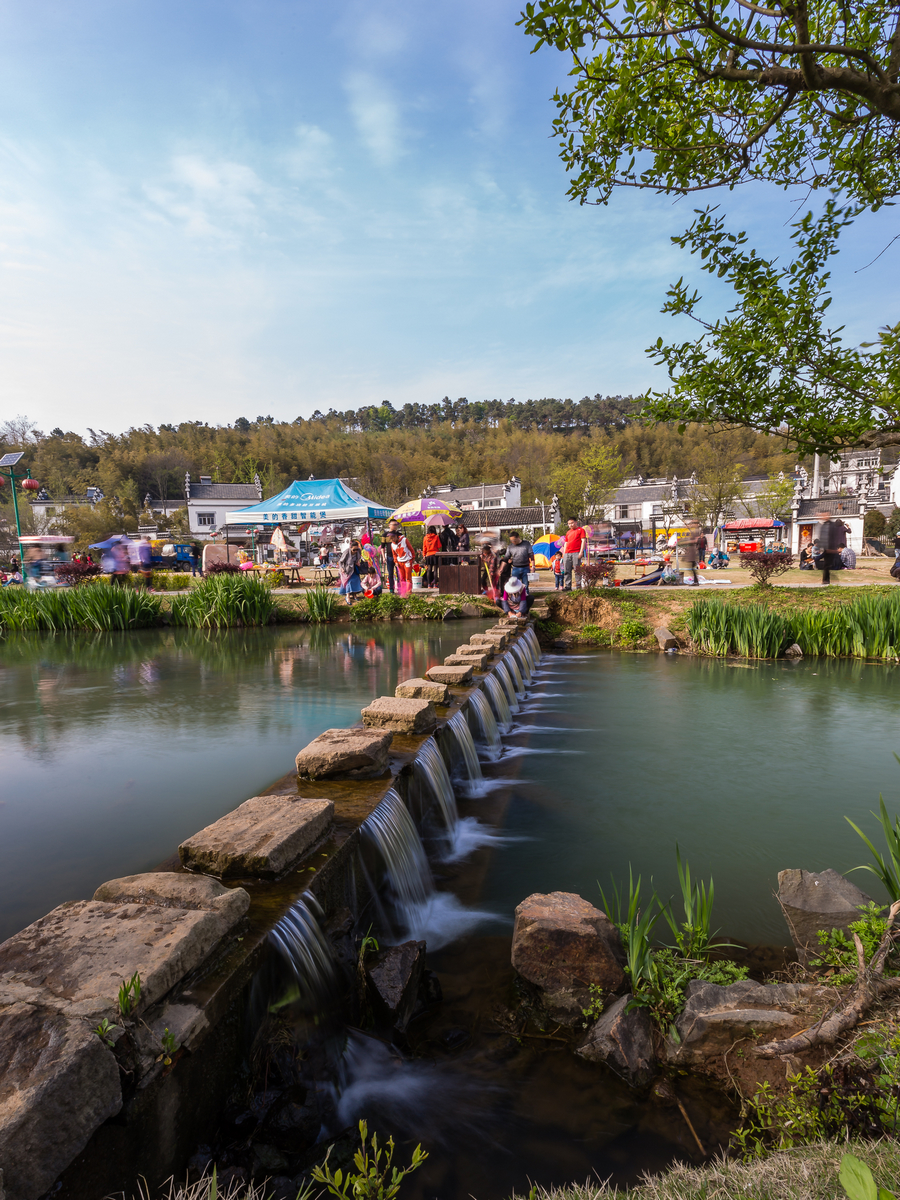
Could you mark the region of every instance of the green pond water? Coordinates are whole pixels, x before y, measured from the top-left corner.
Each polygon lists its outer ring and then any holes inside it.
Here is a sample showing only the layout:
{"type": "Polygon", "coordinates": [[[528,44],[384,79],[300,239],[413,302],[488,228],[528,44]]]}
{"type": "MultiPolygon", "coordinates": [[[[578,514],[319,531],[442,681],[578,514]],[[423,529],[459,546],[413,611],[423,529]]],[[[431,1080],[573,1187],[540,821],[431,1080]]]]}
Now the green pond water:
{"type": "MultiPolygon", "coordinates": [[[[775,897],[778,870],[791,867],[846,871],[868,860],[869,852],[844,819],[848,815],[880,846],[882,837],[871,814],[882,792],[892,816],[900,806],[900,673],[881,664],[817,660],[733,663],[682,656],[630,655],[602,651],[578,656],[545,656],[512,736],[505,739],[507,754],[490,773],[513,777],[504,811],[504,833],[519,839],[495,851],[478,903],[508,913],[527,893],[569,889],[599,902],[598,880],[607,891],[611,874],[627,889],[629,864],[665,898],[679,894],[675,860],[676,842],[696,875],[715,878],[715,921],[726,934],[751,942],[782,944],[790,941],[775,897]]],[[[877,880],[865,872],[850,876],[877,900],[886,898],[877,880]]]]}
{"type": "Polygon", "coordinates": [[[174,852],[179,842],[290,771],[296,751],[325,729],[355,723],[361,708],[378,695],[392,694],[398,680],[420,675],[481,627],[483,622],[297,627],[206,634],[189,630],[150,630],[124,634],[0,639],[0,941],[65,900],[89,897],[102,881],[151,868],[174,852]]]}

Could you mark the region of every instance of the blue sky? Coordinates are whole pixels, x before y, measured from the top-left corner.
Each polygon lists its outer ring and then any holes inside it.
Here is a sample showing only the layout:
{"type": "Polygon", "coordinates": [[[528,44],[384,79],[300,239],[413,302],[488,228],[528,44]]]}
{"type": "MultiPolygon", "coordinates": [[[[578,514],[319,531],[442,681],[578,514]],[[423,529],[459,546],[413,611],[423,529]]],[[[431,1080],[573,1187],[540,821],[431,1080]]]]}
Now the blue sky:
{"type": "MultiPolygon", "coordinates": [[[[0,2],[0,418],[25,413],[43,427],[125,429],[128,425],[198,419],[215,423],[270,413],[280,419],[371,403],[435,402],[444,395],[511,398],[637,392],[662,381],[642,352],[658,335],[673,336],[675,324],[659,314],[666,286],[692,266],[668,239],[687,225],[694,202],[621,191],[606,208],[572,206],[551,130],[553,92],[568,66],[556,51],[534,54],[515,22],[521,5],[505,0],[368,0],[189,0],[43,0],[34,4],[0,2]]],[[[854,274],[894,236],[895,210],[884,210],[852,230],[835,271],[840,294],[834,309],[857,341],[898,315],[897,247],[861,275],[854,274]]],[[[781,194],[756,188],[720,198],[761,249],[779,245],[794,208],[781,194]]]]}

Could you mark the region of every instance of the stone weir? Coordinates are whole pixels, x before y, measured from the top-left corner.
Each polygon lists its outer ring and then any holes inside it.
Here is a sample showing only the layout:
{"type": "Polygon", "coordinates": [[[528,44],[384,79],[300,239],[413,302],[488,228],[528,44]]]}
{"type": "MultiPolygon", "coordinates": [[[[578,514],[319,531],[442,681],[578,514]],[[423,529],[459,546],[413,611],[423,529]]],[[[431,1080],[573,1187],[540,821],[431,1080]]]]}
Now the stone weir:
{"type": "Polygon", "coordinates": [[[359,865],[359,827],[393,787],[406,798],[415,758],[428,738],[443,739],[445,727],[502,659],[526,625],[513,619],[477,635],[420,679],[409,679],[362,711],[359,725],[325,732],[297,754],[297,773],[185,840],[176,859],[154,872],[108,881],[90,899],[67,902],[0,945],[0,1200],[37,1200],[52,1188],[56,1200],[88,1200],[121,1190],[144,1176],[151,1188],[183,1169],[190,1152],[212,1132],[224,1097],[247,1052],[247,1007],[251,983],[263,960],[269,932],[304,892],[312,891],[332,925],[351,922],[366,887],[359,865]]]}

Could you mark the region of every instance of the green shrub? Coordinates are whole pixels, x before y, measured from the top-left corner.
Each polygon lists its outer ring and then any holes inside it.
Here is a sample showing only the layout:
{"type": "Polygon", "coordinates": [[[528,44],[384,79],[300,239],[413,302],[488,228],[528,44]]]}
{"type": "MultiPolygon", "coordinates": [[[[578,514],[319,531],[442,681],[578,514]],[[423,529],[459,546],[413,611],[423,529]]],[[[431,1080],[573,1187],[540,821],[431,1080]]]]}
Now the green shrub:
{"type": "Polygon", "coordinates": [[[228,573],[220,573],[205,579],[186,596],[177,596],[173,599],[171,613],[172,623],[197,628],[227,628],[241,626],[262,626],[270,623],[274,619],[276,606],[270,587],[261,580],[228,573]]]}
{"type": "Polygon", "coordinates": [[[585,625],[581,631],[581,637],[598,645],[607,645],[611,644],[611,635],[600,627],[593,625],[585,625]]]}
{"type": "Polygon", "coordinates": [[[313,623],[318,624],[332,621],[336,615],[339,605],[338,595],[333,591],[324,587],[315,587],[308,590],[305,597],[308,619],[313,623]]]}
{"type": "MultiPolygon", "coordinates": [[[[854,983],[858,974],[858,960],[854,940],[841,929],[819,930],[816,935],[821,948],[817,956],[811,960],[809,965],[827,971],[831,985],[838,987],[854,983]]],[[[854,932],[859,938],[867,961],[871,959],[888,927],[888,922],[877,904],[871,903],[860,909],[860,918],[848,925],[851,936],[854,932]]],[[[885,975],[896,975],[900,962],[900,950],[893,945],[886,962],[885,975]]]]}
{"type": "Polygon", "coordinates": [[[634,644],[642,640],[649,632],[649,628],[642,619],[628,618],[622,622],[616,632],[616,636],[619,643],[625,645],[634,644]]]}
{"type": "Polygon", "coordinates": [[[143,589],[110,588],[98,582],[85,584],[75,588],[38,591],[3,589],[0,593],[0,626],[4,631],[41,632],[53,633],[74,630],[110,631],[148,627],[160,623],[161,601],[143,589]]]}

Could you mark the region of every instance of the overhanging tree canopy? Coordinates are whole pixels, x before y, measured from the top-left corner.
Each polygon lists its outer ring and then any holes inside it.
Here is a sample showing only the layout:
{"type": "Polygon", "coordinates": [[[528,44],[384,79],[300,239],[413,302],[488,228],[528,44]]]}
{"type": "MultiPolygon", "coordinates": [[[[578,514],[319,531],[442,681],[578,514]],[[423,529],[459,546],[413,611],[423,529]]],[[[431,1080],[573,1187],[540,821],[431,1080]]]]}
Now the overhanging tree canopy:
{"type": "Polygon", "coordinates": [[[615,186],[642,187],[677,193],[762,179],[786,186],[798,183],[835,188],[873,208],[900,191],[900,10],[895,0],[806,0],[769,6],[742,0],[538,0],[527,5],[520,22],[539,47],[547,44],[572,55],[573,88],[555,93],[558,115],[554,123],[566,167],[573,175],[568,194],[580,201],[606,202],[615,186]]]}

